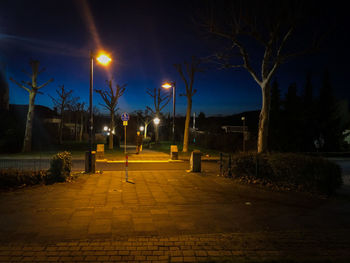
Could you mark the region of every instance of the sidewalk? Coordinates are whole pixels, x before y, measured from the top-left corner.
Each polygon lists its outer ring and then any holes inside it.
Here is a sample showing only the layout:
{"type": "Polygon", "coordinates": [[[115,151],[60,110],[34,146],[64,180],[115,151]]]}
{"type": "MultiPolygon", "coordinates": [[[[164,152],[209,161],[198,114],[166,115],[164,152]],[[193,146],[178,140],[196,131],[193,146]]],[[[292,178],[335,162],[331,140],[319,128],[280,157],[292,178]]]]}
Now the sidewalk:
{"type": "Polygon", "coordinates": [[[112,171],[101,174],[83,175],[72,183],[59,183],[54,185],[29,187],[12,192],[0,192],[0,262],[50,262],[118,262],[122,261],[189,262],[230,259],[243,262],[251,260],[306,259],[339,259],[346,260],[350,259],[350,218],[348,197],[334,199],[322,199],[303,194],[271,192],[255,187],[236,184],[230,179],[219,177],[209,171],[197,174],[183,171],[129,171],[130,182],[125,182],[125,171],[112,171]]]}

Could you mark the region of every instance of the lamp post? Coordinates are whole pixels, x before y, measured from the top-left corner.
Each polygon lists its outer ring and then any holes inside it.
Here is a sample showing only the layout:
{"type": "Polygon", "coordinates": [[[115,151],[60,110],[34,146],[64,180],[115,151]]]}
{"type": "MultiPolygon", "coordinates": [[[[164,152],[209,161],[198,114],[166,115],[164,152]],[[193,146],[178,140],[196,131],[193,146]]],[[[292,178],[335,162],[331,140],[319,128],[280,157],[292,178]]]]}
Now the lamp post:
{"type": "Polygon", "coordinates": [[[175,80],[174,82],[166,83],[165,83],[161,86],[166,89],[168,89],[172,88],[173,90],[173,117],[172,134],[172,139],[173,145],[175,142],[175,99],[176,89],[176,85],[175,80]]]}
{"type": "Polygon", "coordinates": [[[89,173],[93,172],[92,160],[93,136],[93,107],[93,69],[94,59],[96,58],[97,61],[101,64],[106,66],[110,63],[111,59],[109,56],[102,52],[100,52],[96,57],[92,50],[90,50],[90,86],[89,107],[89,117],[90,115],[89,122],[89,147],[88,166],[85,172],[89,172],[89,173]]]}
{"type": "Polygon", "coordinates": [[[245,152],[245,117],[243,117],[245,116],[241,117],[241,119],[243,122],[243,152],[245,152]]]}

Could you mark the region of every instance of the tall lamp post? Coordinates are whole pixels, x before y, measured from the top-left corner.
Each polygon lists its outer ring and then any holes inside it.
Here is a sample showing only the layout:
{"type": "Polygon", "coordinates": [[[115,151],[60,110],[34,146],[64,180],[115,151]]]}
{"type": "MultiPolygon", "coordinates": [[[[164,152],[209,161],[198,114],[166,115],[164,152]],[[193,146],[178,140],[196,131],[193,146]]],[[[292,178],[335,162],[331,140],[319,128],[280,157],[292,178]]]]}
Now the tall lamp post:
{"type": "Polygon", "coordinates": [[[166,89],[168,89],[172,88],[173,90],[173,117],[172,134],[172,139],[173,145],[175,142],[175,99],[176,89],[176,85],[175,81],[173,82],[168,82],[163,84],[162,87],[166,89]]]}
{"type": "Polygon", "coordinates": [[[243,122],[243,134],[242,132],[243,136],[243,152],[245,152],[245,117],[243,117],[245,116],[241,117],[241,119],[243,122]]]}
{"type": "Polygon", "coordinates": [[[88,166],[86,170],[86,172],[90,172],[89,173],[93,172],[92,160],[93,136],[92,137],[93,129],[93,69],[94,59],[95,59],[102,65],[106,66],[111,62],[111,58],[106,54],[104,52],[100,52],[96,55],[91,49],[90,52],[90,87],[89,108],[89,117],[90,115],[89,122],[89,149],[88,166]]]}

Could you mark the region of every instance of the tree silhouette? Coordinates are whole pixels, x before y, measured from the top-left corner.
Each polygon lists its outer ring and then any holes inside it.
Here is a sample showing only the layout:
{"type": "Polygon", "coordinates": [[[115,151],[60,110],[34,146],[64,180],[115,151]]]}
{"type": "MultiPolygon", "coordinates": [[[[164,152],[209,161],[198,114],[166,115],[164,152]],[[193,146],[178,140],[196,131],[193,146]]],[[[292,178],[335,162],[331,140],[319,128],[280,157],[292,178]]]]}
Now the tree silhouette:
{"type": "Polygon", "coordinates": [[[48,80],[48,81],[41,85],[37,85],[37,79],[38,75],[44,71],[44,68],[39,71],[39,66],[40,62],[37,60],[30,60],[29,63],[32,69],[32,73],[31,74],[23,70],[23,71],[32,81],[24,81],[18,82],[12,78],[9,79],[20,87],[27,91],[29,94],[29,101],[27,117],[26,124],[24,139],[23,145],[22,152],[30,152],[32,148],[32,130],[34,114],[35,104],[35,99],[37,94],[43,94],[39,90],[49,84],[53,79],[48,80]]]}
{"type": "Polygon", "coordinates": [[[310,18],[307,11],[308,3],[299,1],[281,1],[268,0],[264,1],[223,1],[213,4],[207,17],[205,24],[209,32],[221,39],[228,41],[228,48],[223,49],[214,56],[212,60],[224,68],[244,68],[261,88],[262,96],[262,106],[259,120],[258,139],[257,149],[259,153],[268,151],[268,130],[270,102],[270,82],[280,65],[290,58],[308,53],[317,49],[319,42],[320,44],[321,34],[307,34],[314,38],[310,40],[304,38],[302,43],[307,43],[312,42],[310,46],[307,44],[300,46],[300,44],[287,47],[287,44],[292,42],[292,37],[297,29],[305,28],[306,18],[310,18]],[[242,62],[237,61],[238,58],[242,62]]]}
{"type": "Polygon", "coordinates": [[[186,96],[187,98],[187,106],[185,124],[184,135],[183,148],[183,152],[187,152],[188,150],[189,134],[189,126],[191,115],[192,103],[192,99],[193,95],[197,92],[197,90],[193,88],[195,73],[198,72],[203,71],[199,68],[200,60],[194,57],[192,57],[192,59],[191,63],[185,62],[184,65],[186,73],[187,74],[184,74],[183,69],[183,65],[179,64],[174,65],[176,69],[180,75],[185,84],[186,92],[185,94],[180,94],[180,96],[186,96]]]}
{"type": "Polygon", "coordinates": [[[106,81],[107,83],[108,89],[102,90],[95,90],[95,92],[99,93],[104,102],[104,104],[99,104],[104,107],[109,111],[110,115],[110,125],[109,144],[109,149],[113,149],[113,136],[115,132],[115,114],[117,111],[118,99],[124,94],[125,90],[126,84],[122,85],[116,84],[115,89],[113,89],[112,82],[112,80],[106,81]]]}
{"type": "Polygon", "coordinates": [[[62,144],[63,140],[63,136],[64,118],[64,112],[69,106],[73,101],[72,94],[73,90],[66,90],[63,84],[58,89],[56,89],[56,94],[57,98],[53,97],[49,95],[54,105],[59,111],[60,117],[61,115],[61,120],[59,126],[59,144],[62,144]]]}
{"type": "MultiPolygon", "coordinates": [[[[152,89],[148,88],[146,92],[149,96],[153,98],[154,105],[154,109],[153,109],[148,106],[147,105],[147,109],[151,112],[154,117],[156,117],[160,118],[161,116],[161,112],[164,108],[169,102],[171,98],[171,94],[167,94],[162,91],[161,88],[156,88],[152,89]]],[[[159,137],[159,132],[158,125],[156,125],[155,130],[155,142],[158,143],[159,137]]]]}
{"type": "Polygon", "coordinates": [[[148,137],[147,136],[147,132],[149,124],[152,122],[152,117],[149,113],[149,109],[145,108],[147,109],[143,111],[140,110],[136,112],[137,118],[143,123],[144,127],[144,138],[148,137]]]}

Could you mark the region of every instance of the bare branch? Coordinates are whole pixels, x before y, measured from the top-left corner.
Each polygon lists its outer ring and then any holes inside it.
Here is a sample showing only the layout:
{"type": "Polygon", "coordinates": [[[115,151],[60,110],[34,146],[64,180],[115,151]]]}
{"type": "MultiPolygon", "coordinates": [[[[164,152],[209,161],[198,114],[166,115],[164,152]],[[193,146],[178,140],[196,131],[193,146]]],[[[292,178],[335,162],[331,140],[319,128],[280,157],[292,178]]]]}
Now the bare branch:
{"type": "Polygon", "coordinates": [[[54,79],[53,78],[47,81],[47,82],[36,88],[38,90],[44,87],[53,81],[54,79]]]}
{"type": "Polygon", "coordinates": [[[11,77],[9,79],[13,82],[20,87],[24,89],[28,92],[30,93],[31,92],[30,89],[29,89],[15,80],[11,77]]]}

